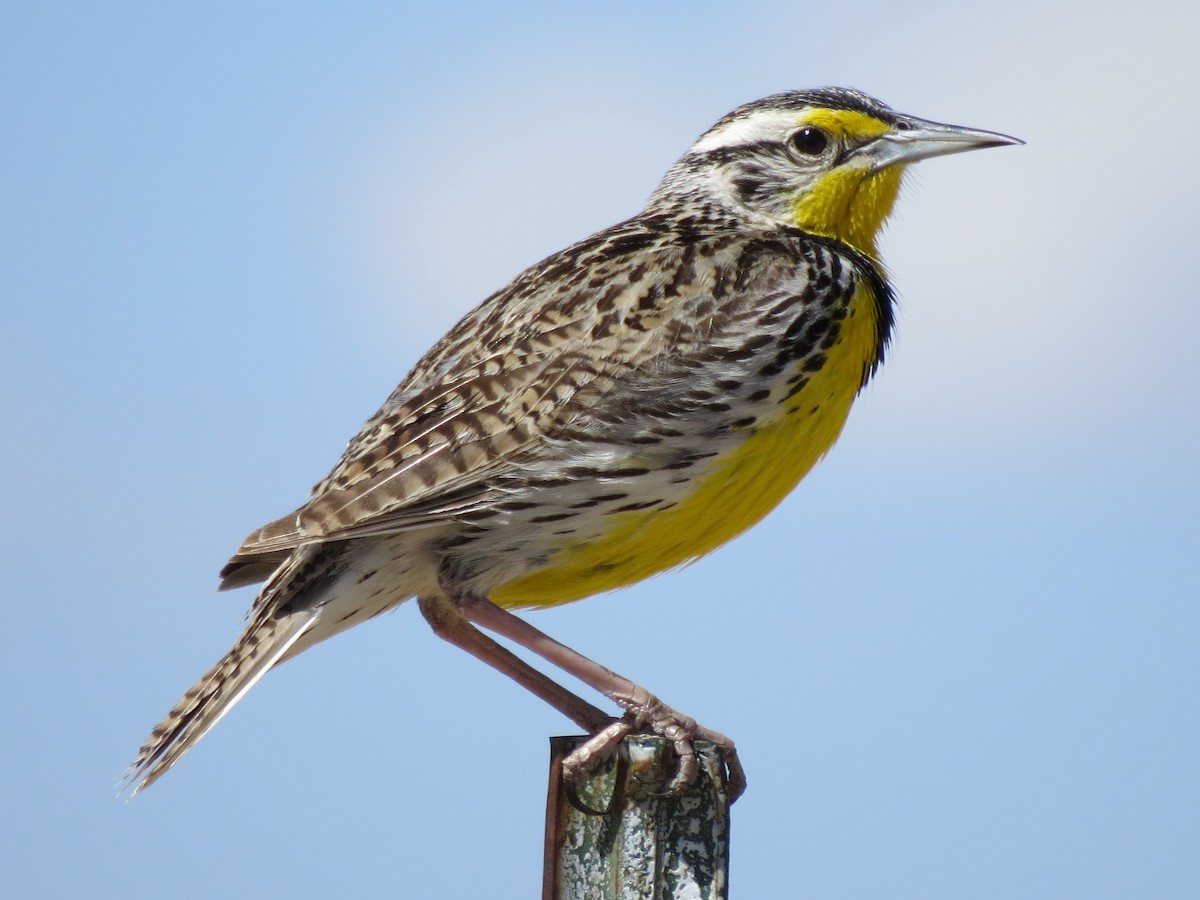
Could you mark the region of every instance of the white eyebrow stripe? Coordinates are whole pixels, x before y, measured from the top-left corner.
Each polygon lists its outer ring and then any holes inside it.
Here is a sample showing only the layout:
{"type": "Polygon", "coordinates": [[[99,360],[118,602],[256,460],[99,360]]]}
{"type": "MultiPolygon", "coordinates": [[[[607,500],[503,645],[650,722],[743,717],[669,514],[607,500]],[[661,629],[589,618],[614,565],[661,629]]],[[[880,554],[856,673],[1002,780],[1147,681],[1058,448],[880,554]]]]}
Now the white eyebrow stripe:
{"type": "Polygon", "coordinates": [[[711,131],[702,137],[692,146],[691,153],[702,153],[717,149],[749,144],[770,140],[779,140],[804,117],[804,110],[761,110],[734,120],[719,128],[711,131]]]}

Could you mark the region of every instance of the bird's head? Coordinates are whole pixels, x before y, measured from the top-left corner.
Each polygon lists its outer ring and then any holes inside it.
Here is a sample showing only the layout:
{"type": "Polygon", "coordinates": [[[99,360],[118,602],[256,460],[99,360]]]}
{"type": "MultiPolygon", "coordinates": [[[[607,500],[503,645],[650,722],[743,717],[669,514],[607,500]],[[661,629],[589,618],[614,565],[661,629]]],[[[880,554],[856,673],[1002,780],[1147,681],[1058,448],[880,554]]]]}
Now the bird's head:
{"type": "Polygon", "coordinates": [[[936,123],[896,112],[861,92],[838,87],[778,94],[739,107],[721,119],[701,137],[667,175],[653,199],[663,202],[714,201],[737,214],[838,239],[874,257],[876,234],[892,209],[906,165],[928,157],[1022,142],[1002,134],[936,123]]]}

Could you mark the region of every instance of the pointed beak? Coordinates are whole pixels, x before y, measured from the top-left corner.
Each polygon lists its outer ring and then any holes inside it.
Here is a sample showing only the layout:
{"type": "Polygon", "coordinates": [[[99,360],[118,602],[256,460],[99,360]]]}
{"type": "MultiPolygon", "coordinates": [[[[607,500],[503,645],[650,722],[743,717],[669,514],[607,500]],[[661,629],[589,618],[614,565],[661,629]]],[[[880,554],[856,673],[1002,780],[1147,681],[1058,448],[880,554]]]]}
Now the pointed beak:
{"type": "Polygon", "coordinates": [[[998,133],[932,122],[909,116],[902,116],[891,130],[861,148],[859,152],[871,160],[874,171],[896,164],[905,164],[928,158],[990,147],[1024,144],[1022,140],[998,133]]]}

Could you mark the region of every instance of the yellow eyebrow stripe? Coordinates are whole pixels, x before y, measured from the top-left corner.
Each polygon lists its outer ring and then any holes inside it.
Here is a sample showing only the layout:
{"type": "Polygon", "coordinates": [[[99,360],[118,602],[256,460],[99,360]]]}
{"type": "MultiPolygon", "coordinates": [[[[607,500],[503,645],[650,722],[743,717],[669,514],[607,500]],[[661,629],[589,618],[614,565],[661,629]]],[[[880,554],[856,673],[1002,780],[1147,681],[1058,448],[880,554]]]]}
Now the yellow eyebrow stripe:
{"type": "Polygon", "coordinates": [[[841,139],[868,139],[879,136],[889,131],[891,126],[867,114],[855,111],[815,108],[804,112],[797,120],[798,125],[808,124],[816,126],[841,139]]]}

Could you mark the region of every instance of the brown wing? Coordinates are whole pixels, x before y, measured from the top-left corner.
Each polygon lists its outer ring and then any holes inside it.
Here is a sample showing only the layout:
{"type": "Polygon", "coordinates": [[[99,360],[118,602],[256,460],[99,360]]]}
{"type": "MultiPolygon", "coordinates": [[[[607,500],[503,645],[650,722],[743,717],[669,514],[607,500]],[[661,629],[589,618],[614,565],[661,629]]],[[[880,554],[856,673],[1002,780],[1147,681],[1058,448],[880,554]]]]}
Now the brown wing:
{"type": "MultiPolygon", "coordinates": [[[[545,450],[546,438],[568,435],[574,429],[605,431],[648,405],[673,403],[664,388],[675,382],[685,394],[723,346],[738,359],[750,359],[761,342],[750,322],[762,312],[747,308],[748,297],[772,297],[763,286],[781,286],[797,276],[797,251],[790,241],[775,237],[749,241],[719,231],[703,234],[637,218],[588,239],[531,268],[467,316],[428,353],[350,444],[340,461],[299,510],[251,534],[221,574],[226,588],[265,578],[295,547],[315,541],[387,535],[469,514],[497,499],[499,478],[545,450]]],[[[691,410],[714,393],[701,391],[686,403],[691,410]]]]}
{"type": "Polygon", "coordinates": [[[642,341],[618,342],[614,325],[626,303],[618,301],[641,283],[630,279],[623,256],[660,237],[631,222],[589,239],[528,270],[462,320],[418,364],[379,411],[362,428],[328,476],[315,486],[306,505],[250,534],[222,572],[222,589],[264,580],[294,548],[308,542],[396,533],[475,508],[488,501],[493,489],[489,476],[511,465],[513,458],[536,445],[582,385],[604,377],[603,358],[627,357],[642,341]]]}
{"type": "Polygon", "coordinates": [[[485,504],[492,492],[488,476],[510,464],[511,458],[536,442],[547,415],[569,399],[586,375],[573,365],[570,355],[556,354],[521,363],[511,360],[500,374],[473,374],[447,390],[445,385],[417,392],[399,405],[387,405],[367,423],[333,471],[316,488],[305,506],[251,534],[222,574],[224,588],[267,577],[293,548],[309,541],[385,535],[417,527],[485,504]]]}

